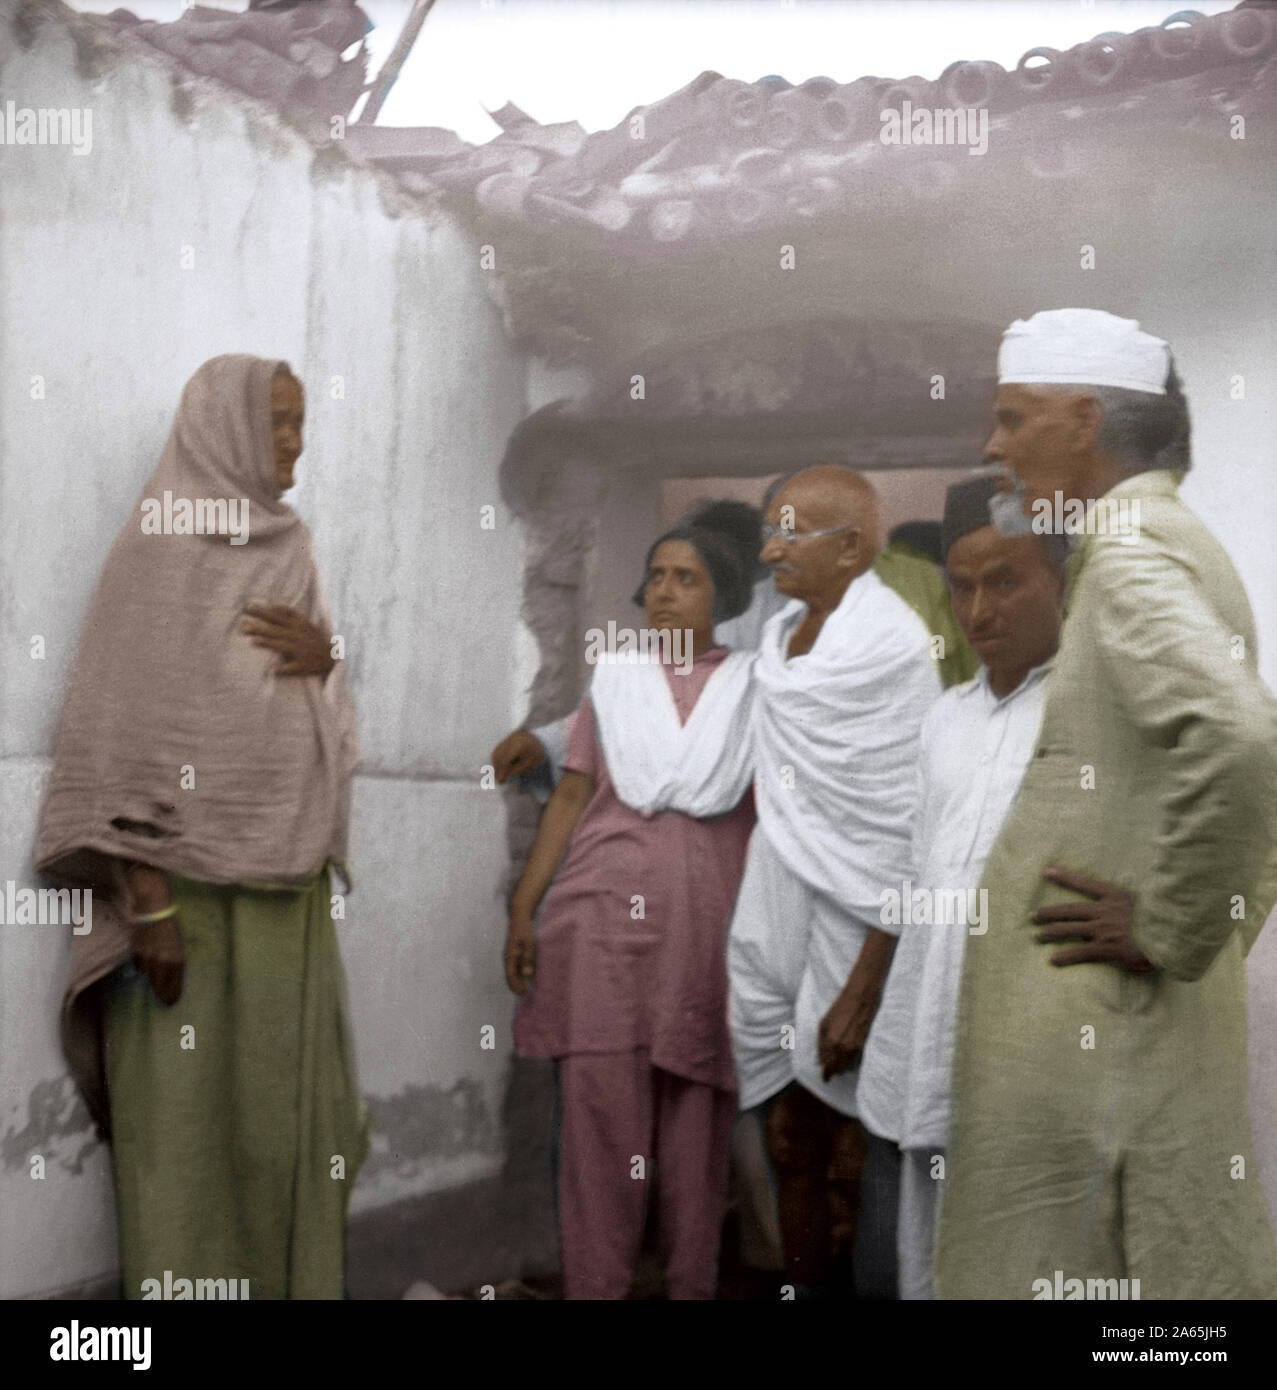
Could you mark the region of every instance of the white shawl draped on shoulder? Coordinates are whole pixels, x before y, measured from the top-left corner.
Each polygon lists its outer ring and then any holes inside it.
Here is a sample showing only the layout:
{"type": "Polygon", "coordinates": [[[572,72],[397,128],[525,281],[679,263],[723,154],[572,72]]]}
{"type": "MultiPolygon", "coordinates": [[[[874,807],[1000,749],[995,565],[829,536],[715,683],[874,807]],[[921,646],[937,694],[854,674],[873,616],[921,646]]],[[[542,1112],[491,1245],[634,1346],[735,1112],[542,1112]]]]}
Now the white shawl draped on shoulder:
{"type": "Polygon", "coordinates": [[[658,662],[620,657],[598,663],[589,692],[599,740],[617,796],[627,806],[645,816],[673,810],[699,819],[728,813],[738,804],[754,776],[750,731],[754,653],[731,651],[707,680],[685,725],[681,724],[665,671],[658,662]]]}
{"type": "Polygon", "coordinates": [[[915,768],[921,722],[942,689],[925,625],[909,605],[869,571],[852,581],[837,609],[827,617],[812,651],[790,660],[785,649],[804,607],[794,602],[767,623],[756,663],[753,739],[759,821],[773,845],[793,874],[861,920],[879,923],[883,888],[899,887],[910,871],[910,834],[915,798],[915,768]]]}

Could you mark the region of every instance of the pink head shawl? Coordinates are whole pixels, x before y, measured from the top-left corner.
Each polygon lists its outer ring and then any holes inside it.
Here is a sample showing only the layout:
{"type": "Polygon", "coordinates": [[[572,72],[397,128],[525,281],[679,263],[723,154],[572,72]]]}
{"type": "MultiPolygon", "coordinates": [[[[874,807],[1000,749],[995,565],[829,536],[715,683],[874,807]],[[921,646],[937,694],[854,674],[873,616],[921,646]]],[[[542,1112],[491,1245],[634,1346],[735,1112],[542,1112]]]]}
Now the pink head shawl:
{"type": "MultiPolygon", "coordinates": [[[[91,600],[68,688],[35,847],[35,865],[55,879],[110,886],[104,855],[138,860],[207,882],[299,882],[345,850],[350,782],[357,755],[354,715],[340,662],[328,677],[276,677],[277,653],[256,646],[240,631],[244,607],[251,602],[290,606],[331,632],[306,527],[282,498],[275,476],[270,406],[270,382],[280,362],[230,354],[205,362],[185,386],[162,458],[108,557],[91,600]],[[147,516],[164,519],[166,491],[171,495],[170,521],[184,502],[238,503],[241,527],[247,509],[247,542],[233,545],[229,534],[155,534],[147,516]]],[[[74,939],[69,1000],[126,956],[129,938],[117,916],[96,904],[91,933],[74,939]]]]}

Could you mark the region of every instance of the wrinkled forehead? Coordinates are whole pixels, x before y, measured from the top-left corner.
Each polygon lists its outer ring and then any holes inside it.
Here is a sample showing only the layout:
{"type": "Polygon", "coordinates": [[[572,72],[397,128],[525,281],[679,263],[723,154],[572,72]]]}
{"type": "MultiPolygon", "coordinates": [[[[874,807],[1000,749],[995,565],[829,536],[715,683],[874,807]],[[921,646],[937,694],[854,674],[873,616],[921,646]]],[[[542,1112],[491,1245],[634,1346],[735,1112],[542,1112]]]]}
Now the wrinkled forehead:
{"type": "Polygon", "coordinates": [[[767,505],[765,512],[766,520],[775,522],[780,515],[782,508],[790,508],[796,516],[809,510],[812,499],[810,487],[806,487],[801,480],[795,480],[782,486],[767,505]]]}
{"type": "Polygon", "coordinates": [[[795,529],[801,531],[843,524],[850,519],[847,498],[842,499],[841,507],[827,488],[807,483],[800,479],[782,488],[773,499],[765,512],[765,522],[776,526],[791,518],[795,529]]]}

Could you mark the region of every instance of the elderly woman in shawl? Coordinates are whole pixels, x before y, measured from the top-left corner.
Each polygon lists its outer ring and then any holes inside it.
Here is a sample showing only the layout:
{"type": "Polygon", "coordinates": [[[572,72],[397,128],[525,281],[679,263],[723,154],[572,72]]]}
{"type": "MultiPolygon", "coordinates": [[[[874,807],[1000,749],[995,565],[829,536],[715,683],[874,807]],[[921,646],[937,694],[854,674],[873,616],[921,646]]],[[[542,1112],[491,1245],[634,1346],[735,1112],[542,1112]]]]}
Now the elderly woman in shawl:
{"type": "Polygon", "coordinates": [[[97,889],[92,933],[75,938],[61,1027],[68,1059],[113,1156],[124,1295],[155,1296],[161,1280],[223,1279],[251,1298],[334,1298],[343,1295],[346,1200],[366,1148],[366,1126],[346,1030],[343,976],[331,914],[328,866],[344,856],[355,741],[353,712],[341,668],[330,653],[330,630],[306,527],[283,500],[301,447],[302,388],[285,363],[229,354],[207,361],[186,384],[162,457],[106,562],[87,616],[67,695],[36,847],[36,865],[51,878],[97,889]],[[235,513],[238,533],[191,522],[235,513]]]}
{"type": "Polygon", "coordinates": [[[713,1299],[736,1098],[727,1018],[725,936],[753,820],[749,726],[752,657],[713,644],[713,624],[743,613],[750,600],[753,556],[715,530],[683,524],[653,544],[640,594],[650,632],[692,632],[690,670],[664,661],[599,663],[569,738],[564,775],[547,805],[527,866],[512,902],[505,966],[510,989],[526,998],[515,1019],[515,1039],[521,1053],[558,1058],[561,1107],[559,1214],[565,1293],[567,1298],[624,1299],[629,1289],[643,1230],[647,1176],[654,1161],[668,1294],[677,1299],[713,1299]]]}

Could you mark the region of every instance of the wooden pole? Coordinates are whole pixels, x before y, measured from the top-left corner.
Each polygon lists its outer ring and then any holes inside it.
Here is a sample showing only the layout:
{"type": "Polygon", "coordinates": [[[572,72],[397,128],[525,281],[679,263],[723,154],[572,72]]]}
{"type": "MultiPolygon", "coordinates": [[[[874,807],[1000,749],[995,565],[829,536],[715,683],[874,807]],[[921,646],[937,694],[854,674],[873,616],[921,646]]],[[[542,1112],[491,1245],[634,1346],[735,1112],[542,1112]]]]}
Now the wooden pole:
{"type": "Polygon", "coordinates": [[[368,87],[368,98],[357,122],[373,124],[414,44],[429,12],[436,0],[413,0],[413,7],[391,52],[375,79],[368,87]]]}

